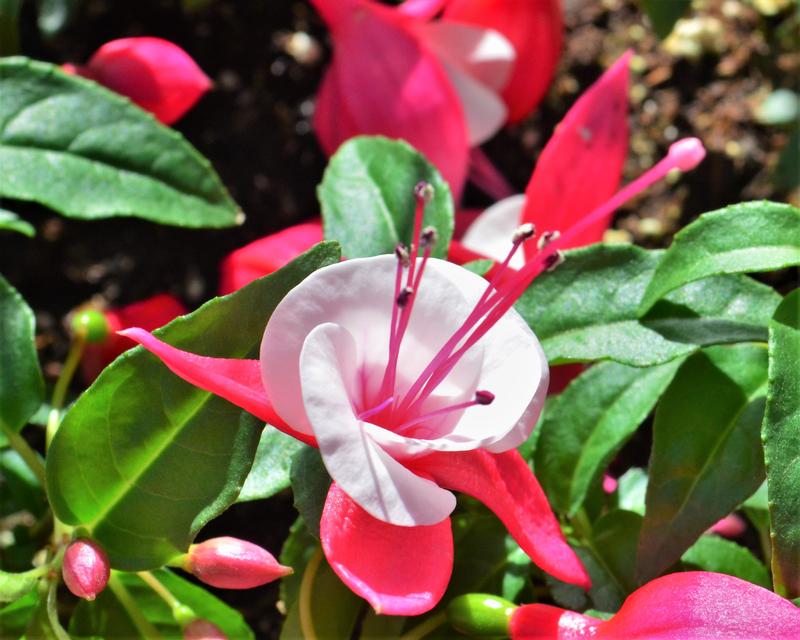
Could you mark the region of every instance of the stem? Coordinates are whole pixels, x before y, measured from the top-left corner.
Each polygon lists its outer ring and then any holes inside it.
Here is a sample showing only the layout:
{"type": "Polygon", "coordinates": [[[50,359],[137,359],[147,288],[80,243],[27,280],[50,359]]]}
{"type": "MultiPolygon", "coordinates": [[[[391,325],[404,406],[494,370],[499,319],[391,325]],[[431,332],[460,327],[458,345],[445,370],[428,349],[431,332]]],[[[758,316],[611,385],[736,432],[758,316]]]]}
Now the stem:
{"type": "Polygon", "coordinates": [[[120,580],[116,572],[112,572],[108,582],[108,586],[114,594],[143,638],[147,638],[150,640],[160,640],[162,637],[158,631],[146,618],[128,590],[120,580]]]}
{"type": "Polygon", "coordinates": [[[299,617],[301,630],[305,640],[317,640],[317,636],[314,630],[311,607],[311,596],[314,579],[319,568],[323,557],[322,551],[320,547],[311,558],[306,566],[300,586],[299,601],[299,617]]]}
{"type": "Polygon", "coordinates": [[[427,635],[446,622],[447,618],[445,613],[440,613],[429,618],[425,621],[412,629],[398,639],[399,640],[419,640],[427,635]]]}
{"type": "Polygon", "coordinates": [[[59,426],[61,418],[61,413],[69,386],[79,363],[86,343],[85,335],[78,333],[74,338],[61,372],[56,382],[53,393],[46,431],[46,446],[49,446],[59,426]]]}
{"type": "Polygon", "coordinates": [[[181,604],[167,588],[149,571],[139,572],[136,575],[144,582],[172,609],[174,609],[181,604]]]}
{"type": "Polygon", "coordinates": [[[49,623],[55,635],[58,640],[70,640],[70,637],[61,624],[58,618],[57,603],[57,592],[58,580],[53,580],[50,584],[47,594],[46,603],[46,610],[49,623]]]}
{"type": "Polygon", "coordinates": [[[39,456],[36,452],[18,432],[14,430],[3,421],[0,420],[0,429],[7,439],[10,445],[20,456],[36,477],[42,487],[45,488],[45,468],[39,456]]]}

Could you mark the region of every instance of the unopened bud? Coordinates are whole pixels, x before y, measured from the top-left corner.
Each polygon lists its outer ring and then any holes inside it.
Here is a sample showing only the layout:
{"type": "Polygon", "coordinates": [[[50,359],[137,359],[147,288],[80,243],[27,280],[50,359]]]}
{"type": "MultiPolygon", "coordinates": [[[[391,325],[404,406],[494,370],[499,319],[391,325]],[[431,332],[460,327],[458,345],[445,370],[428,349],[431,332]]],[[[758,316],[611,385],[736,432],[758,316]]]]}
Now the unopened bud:
{"type": "Polygon", "coordinates": [[[231,537],[217,537],[198,544],[191,545],[183,560],[183,568],[197,577],[201,581],[214,587],[232,589],[248,589],[268,583],[292,573],[293,569],[282,565],[266,550],[252,543],[231,537]]]}
{"type": "Polygon", "coordinates": [[[398,307],[404,307],[408,302],[410,298],[414,292],[413,288],[407,286],[401,290],[397,297],[396,304],[397,302],[398,307]]]}
{"type": "Polygon", "coordinates": [[[487,405],[491,404],[495,400],[495,396],[492,392],[485,390],[477,390],[475,393],[475,402],[479,405],[487,405]]]}
{"type": "Polygon", "coordinates": [[[697,138],[686,138],[677,141],[670,146],[668,152],[668,157],[674,161],[676,167],[683,171],[688,171],[694,169],[705,157],[706,151],[702,142],[697,138]]]}
{"type": "Polygon", "coordinates": [[[96,542],[86,539],[77,539],[69,545],[64,555],[62,569],[62,576],[67,587],[75,596],[92,601],[106,587],[110,574],[110,566],[108,558],[105,552],[96,542]]]}
{"type": "Polygon", "coordinates": [[[395,246],[395,255],[396,257],[403,267],[408,267],[410,263],[409,252],[407,248],[404,244],[401,243],[395,246]]]}
{"type": "Polygon", "coordinates": [[[227,637],[221,629],[209,621],[200,619],[197,619],[186,626],[183,631],[183,636],[184,640],[227,640],[227,637]]]}
{"type": "Polygon", "coordinates": [[[536,231],[535,225],[531,223],[526,223],[519,226],[515,231],[512,240],[514,244],[524,242],[531,238],[535,235],[536,231]]]}
{"type": "Polygon", "coordinates": [[[434,193],[434,188],[429,182],[425,181],[420,181],[415,185],[414,190],[414,195],[425,203],[429,203],[433,199],[434,193]]]}
{"type": "Polygon", "coordinates": [[[511,602],[493,595],[473,593],[460,596],[452,600],[447,609],[447,616],[450,623],[455,629],[472,637],[485,638],[507,637],[510,618],[517,606],[511,602]]]}
{"type": "Polygon", "coordinates": [[[112,332],[111,327],[104,313],[97,309],[87,307],[74,312],[70,324],[71,331],[76,336],[81,336],[89,343],[101,343],[106,341],[112,332]]]}
{"type": "Polygon", "coordinates": [[[541,250],[556,240],[560,237],[560,232],[556,230],[551,231],[545,231],[541,236],[537,244],[538,249],[541,250]]]}
{"type": "Polygon", "coordinates": [[[544,262],[544,266],[546,271],[550,272],[556,269],[559,265],[563,263],[565,258],[561,251],[556,251],[545,258],[544,262]]]}
{"type": "Polygon", "coordinates": [[[438,239],[438,233],[435,228],[430,226],[423,229],[420,235],[420,247],[424,249],[425,248],[435,245],[438,239]]]}

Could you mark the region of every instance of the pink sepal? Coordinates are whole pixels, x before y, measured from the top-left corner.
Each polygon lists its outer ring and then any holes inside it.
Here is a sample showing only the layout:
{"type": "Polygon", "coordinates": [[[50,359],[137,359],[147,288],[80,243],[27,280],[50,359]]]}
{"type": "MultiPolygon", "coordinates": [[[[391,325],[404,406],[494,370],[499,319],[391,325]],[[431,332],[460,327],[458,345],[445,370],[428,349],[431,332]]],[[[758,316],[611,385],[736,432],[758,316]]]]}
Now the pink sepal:
{"type": "Polygon", "coordinates": [[[453,562],[453,543],[450,518],[432,526],[405,527],[390,525],[371,516],[354,502],[334,483],[328,493],[320,525],[320,535],[324,552],[331,567],[349,588],[366,599],[377,613],[391,615],[419,615],[432,609],[442,598],[450,578],[453,562]]]}
{"type": "Polygon", "coordinates": [[[533,473],[516,450],[495,454],[480,450],[453,453],[436,453],[411,461],[408,466],[416,473],[428,476],[442,487],[466,493],[481,501],[497,515],[520,546],[540,568],[563,581],[588,589],[592,585],[589,576],[575,553],[568,544],[540,486],[533,473]]]}
{"type": "Polygon", "coordinates": [[[159,358],[174,373],[191,384],[221,397],[238,406],[280,430],[307,444],[316,446],[314,439],[310,436],[297,432],[284,422],[274,410],[266,394],[261,379],[259,360],[217,358],[198,355],[180,350],[158,339],[148,332],[139,328],[131,328],[118,333],[136,341],[159,358]]]}
{"type": "MultiPolygon", "coordinates": [[[[539,231],[558,230],[562,233],[611,197],[618,189],[628,148],[628,127],[627,122],[629,65],[632,52],[628,51],[579,98],[558,126],[541,154],[525,193],[527,201],[520,221],[533,223],[539,231]]],[[[599,241],[611,222],[612,213],[586,229],[559,248],[564,249],[587,245],[599,241]]],[[[526,246],[526,253],[535,251],[535,243],[526,246]]]]}

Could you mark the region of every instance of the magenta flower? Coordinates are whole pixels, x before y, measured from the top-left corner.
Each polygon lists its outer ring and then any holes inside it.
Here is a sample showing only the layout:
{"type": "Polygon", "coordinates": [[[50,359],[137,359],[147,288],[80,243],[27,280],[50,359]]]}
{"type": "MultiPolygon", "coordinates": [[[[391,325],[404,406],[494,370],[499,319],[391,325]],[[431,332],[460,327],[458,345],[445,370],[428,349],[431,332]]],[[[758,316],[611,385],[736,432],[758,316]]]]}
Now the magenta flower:
{"type": "MultiPolygon", "coordinates": [[[[568,229],[594,211],[602,210],[602,214],[594,217],[596,223],[586,227],[561,247],[573,248],[599,242],[612,221],[614,211],[625,202],[665,176],[672,169],[691,170],[702,160],[705,154],[702,143],[694,138],[684,139],[671,146],[668,156],[639,178],[618,191],[628,146],[627,106],[628,100],[628,68],[632,52],[627,52],[593,85],[578,99],[558,126],[539,158],[524,195],[517,195],[501,200],[482,213],[469,227],[458,244],[452,248],[452,259],[459,262],[483,256],[501,261],[510,248],[509,239],[515,228],[523,223],[533,223],[538,229],[561,231],[568,229]]],[[[527,256],[519,251],[512,261],[511,268],[520,268],[527,256]]]]}
{"type": "Polygon", "coordinates": [[[378,134],[406,140],[435,164],[458,198],[466,178],[470,146],[475,146],[492,136],[507,119],[507,110],[500,94],[511,77],[515,52],[507,39],[496,31],[446,19],[432,21],[427,19],[441,7],[442,2],[414,2],[394,8],[369,0],[311,0],[331,31],[334,45],[333,58],[318,93],[314,126],[323,149],[331,155],[344,140],[359,134],[378,134]]]}
{"type": "MultiPolygon", "coordinates": [[[[177,350],[138,328],[122,332],[159,356],[171,370],[188,381],[225,398],[302,441],[317,447],[333,480],[319,528],[327,560],[343,581],[382,613],[413,616],[431,609],[444,594],[452,567],[452,534],[448,517],[456,504],[451,489],[473,495],[496,513],[520,545],[542,569],[565,581],[588,588],[589,577],[566,541],[536,479],[515,448],[527,439],[539,416],[547,389],[548,368],[538,340],[512,306],[536,275],[557,262],[558,239],[504,283],[487,281],[449,262],[430,258],[435,231],[421,228],[425,188],[419,190],[415,226],[417,242],[410,255],[400,246],[396,255],[349,260],[316,271],[286,295],[270,317],[263,336],[260,361],[209,358],[177,350]]],[[[518,229],[510,258],[532,234],[529,225],[518,229]]],[[[594,221],[589,217],[563,236],[567,239],[594,221]]]]}
{"type": "Polygon", "coordinates": [[[187,554],[178,561],[178,566],[193,574],[201,581],[215,587],[229,589],[248,589],[266,584],[292,573],[293,569],[282,565],[265,549],[247,541],[225,536],[207,540],[201,543],[191,545],[187,554]]]}
{"type": "Polygon", "coordinates": [[[143,109],[153,113],[163,124],[172,124],[180,119],[211,87],[212,83],[189,55],[178,46],[166,40],[153,37],[134,37],[110,41],[99,48],[85,66],[63,65],[66,71],[76,73],[96,81],[109,89],[127,97],[143,109]]]}
{"type": "Polygon", "coordinates": [[[673,573],[652,581],[631,594],[612,618],[606,621],[548,605],[534,604],[521,606],[512,613],[510,628],[511,640],[581,640],[588,638],[599,640],[710,640],[720,638],[728,640],[788,640],[800,637],[800,608],[768,590],[728,575],[706,572],[673,573]]]}
{"type": "Polygon", "coordinates": [[[323,240],[322,222],[318,219],[313,221],[296,225],[254,241],[234,251],[223,260],[220,269],[220,295],[226,295],[237,290],[256,279],[276,271],[313,246],[323,240]]]}

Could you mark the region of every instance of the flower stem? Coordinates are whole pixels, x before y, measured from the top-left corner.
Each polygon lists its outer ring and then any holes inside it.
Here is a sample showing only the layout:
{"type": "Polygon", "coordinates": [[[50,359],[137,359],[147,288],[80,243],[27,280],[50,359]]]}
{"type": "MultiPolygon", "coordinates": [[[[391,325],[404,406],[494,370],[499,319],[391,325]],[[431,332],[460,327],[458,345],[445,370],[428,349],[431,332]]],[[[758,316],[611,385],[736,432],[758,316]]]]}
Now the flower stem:
{"type": "Polygon", "coordinates": [[[61,420],[61,413],[69,386],[79,363],[86,343],[85,334],[77,333],[74,338],[60,374],[55,385],[51,402],[51,409],[48,418],[46,432],[46,446],[48,447],[58,428],[61,420]]]}
{"type": "Polygon", "coordinates": [[[429,618],[403,635],[397,640],[420,640],[446,622],[447,618],[445,613],[440,613],[429,618]]]}
{"type": "Polygon", "coordinates": [[[144,582],[172,609],[173,609],[181,604],[169,590],[149,571],[145,571],[143,572],[138,572],[137,576],[144,582]]]}
{"type": "Polygon", "coordinates": [[[49,623],[57,640],[70,640],[70,637],[61,624],[58,617],[57,604],[57,594],[58,580],[52,580],[47,591],[46,604],[46,611],[49,623]]]}
{"type": "Polygon", "coordinates": [[[305,640],[317,640],[317,636],[314,630],[311,607],[311,597],[314,579],[321,564],[323,554],[320,547],[314,554],[309,561],[304,572],[300,587],[299,600],[298,604],[300,625],[305,640]]]}
{"type": "Polygon", "coordinates": [[[147,638],[150,640],[159,640],[163,637],[154,626],[146,618],[130,593],[119,578],[116,572],[112,572],[108,582],[108,586],[114,594],[143,638],[147,638]]]}
{"type": "Polygon", "coordinates": [[[20,456],[36,477],[43,489],[45,485],[45,468],[39,456],[21,435],[0,419],[0,429],[7,439],[9,444],[20,456]]]}

